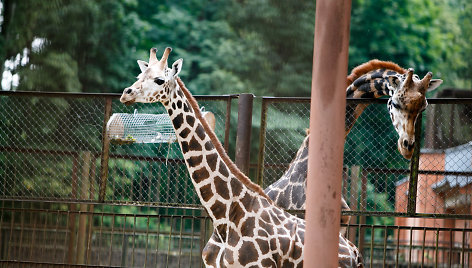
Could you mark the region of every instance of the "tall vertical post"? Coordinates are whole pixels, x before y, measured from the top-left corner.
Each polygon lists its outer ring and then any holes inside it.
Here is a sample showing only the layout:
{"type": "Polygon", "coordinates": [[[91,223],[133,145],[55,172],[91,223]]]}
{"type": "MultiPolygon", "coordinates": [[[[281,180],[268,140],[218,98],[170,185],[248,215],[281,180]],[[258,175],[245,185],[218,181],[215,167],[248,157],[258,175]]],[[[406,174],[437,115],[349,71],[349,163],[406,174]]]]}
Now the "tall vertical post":
{"type": "MultiPolygon", "coordinates": [[[[350,205],[350,209],[355,211],[358,210],[358,201],[359,193],[358,193],[360,177],[360,166],[352,166],[351,169],[351,185],[350,202],[349,207],[350,205]]],[[[355,243],[356,239],[356,231],[351,231],[353,232],[349,232],[349,234],[348,238],[351,242],[355,243]]],[[[357,216],[351,216],[350,222],[349,223],[355,225],[353,224],[357,224],[357,216]]]]}
{"type": "Polygon", "coordinates": [[[109,97],[105,99],[105,105],[104,118],[102,130],[102,142],[101,161],[100,172],[99,195],[99,201],[102,202],[104,201],[106,192],[106,186],[108,175],[108,164],[109,156],[110,140],[106,132],[106,126],[109,119],[111,115],[112,107],[112,99],[109,97]]]}
{"type": "Polygon", "coordinates": [[[250,141],[251,135],[252,117],[253,101],[254,95],[250,94],[240,94],[238,102],[238,119],[237,126],[236,149],[235,164],[244,174],[248,175],[249,171],[250,157],[250,141]]]}
{"type": "MultiPolygon", "coordinates": [[[[73,264],[75,260],[75,256],[76,234],[76,221],[77,205],[73,202],[69,204],[69,211],[68,228],[69,232],[68,247],[67,251],[68,255],[67,264],[73,264]]],[[[78,171],[80,159],[80,154],[76,154],[73,160],[73,164],[71,180],[71,199],[76,201],[78,197],[78,171]]]]}
{"type": "Polygon", "coordinates": [[[304,266],[309,267],[338,267],[338,248],[340,223],[342,160],[344,141],[345,95],[348,55],[349,33],[351,0],[316,0],[316,9],[311,101],[310,122],[310,132],[309,155],[306,206],[306,227],[304,255],[304,266]]]}
{"type": "Polygon", "coordinates": [[[408,196],[407,213],[413,217],[416,212],[416,208],[418,181],[419,160],[420,154],[420,144],[422,120],[422,114],[420,113],[416,119],[415,128],[415,143],[413,155],[410,162],[410,172],[409,183],[408,196]]]}
{"type": "Polygon", "coordinates": [[[86,239],[87,237],[86,233],[87,221],[87,217],[88,205],[83,201],[88,199],[90,187],[90,172],[92,157],[92,153],[89,151],[85,151],[81,153],[82,163],[82,179],[80,189],[80,198],[82,201],[80,205],[79,221],[77,235],[77,245],[76,264],[85,264],[86,239]]]}

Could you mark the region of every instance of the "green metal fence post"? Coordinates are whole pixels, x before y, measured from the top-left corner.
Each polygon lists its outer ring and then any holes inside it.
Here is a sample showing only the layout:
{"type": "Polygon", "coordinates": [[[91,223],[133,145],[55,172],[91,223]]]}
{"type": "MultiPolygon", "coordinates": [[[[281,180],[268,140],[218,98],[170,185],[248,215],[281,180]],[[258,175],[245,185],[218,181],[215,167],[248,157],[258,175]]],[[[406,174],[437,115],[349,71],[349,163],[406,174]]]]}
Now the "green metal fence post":
{"type": "Polygon", "coordinates": [[[422,118],[422,114],[420,113],[417,118],[415,126],[415,146],[413,155],[410,164],[410,173],[409,184],[408,195],[407,214],[411,216],[416,215],[416,200],[417,196],[418,178],[419,162],[421,142],[421,132],[422,118]]]}
{"type": "Polygon", "coordinates": [[[260,128],[259,149],[258,161],[257,174],[257,184],[261,186],[262,187],[264,187],[263,182],[264,163],[265,141],[266,137],[267,115],[267,107],[269,102],[266,98],[262,98],[261,119],[260,128]]]}
{"type": "Polygon", "coordinates": [[[109,154],[110,140],[106,134],[106,126],[109,119],[111,115],[112,107],[112,98],[108,97],[105,100],[105,108],[103,125],[102,132],[102,143],[101,160],[100,173],[99,196],[99,201],[102,202],[104,201],[106,192],[106,186],[108,175],[108,168],[109,154]]]}
{"type": "Polygon", "coordinates": [[[246,93],[244,94],[240,94],[238,102],[238,115],[237,130],[236,145],[235,164],[244,174],[249,175],[250,155],[250,141],[251,135],[252,119],[253,101],[254,95],[246,93]]]}

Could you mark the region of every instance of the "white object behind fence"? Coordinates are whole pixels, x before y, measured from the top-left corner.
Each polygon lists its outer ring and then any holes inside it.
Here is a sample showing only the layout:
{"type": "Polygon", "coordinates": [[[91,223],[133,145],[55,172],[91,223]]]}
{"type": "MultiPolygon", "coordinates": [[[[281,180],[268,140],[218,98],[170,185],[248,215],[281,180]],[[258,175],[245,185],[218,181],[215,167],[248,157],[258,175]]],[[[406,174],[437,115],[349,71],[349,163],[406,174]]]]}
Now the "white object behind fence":
{"type": "MultiPolygon", "coordinates": [[[[115,113],[112,115],[107,123],[107,134],[111,142],[119,144],[144,143],[171,143],[176,141],[176,137],[171,120],[168,114],[138,114],[136,110],[135,110],[134,114],[122,113],[115,113]]],[[[215,116],[210,112],[204,112],[204,107],[202,107],[202,112],[204,117],[209,123],[210,127],[215,128],[215,116]]]]}

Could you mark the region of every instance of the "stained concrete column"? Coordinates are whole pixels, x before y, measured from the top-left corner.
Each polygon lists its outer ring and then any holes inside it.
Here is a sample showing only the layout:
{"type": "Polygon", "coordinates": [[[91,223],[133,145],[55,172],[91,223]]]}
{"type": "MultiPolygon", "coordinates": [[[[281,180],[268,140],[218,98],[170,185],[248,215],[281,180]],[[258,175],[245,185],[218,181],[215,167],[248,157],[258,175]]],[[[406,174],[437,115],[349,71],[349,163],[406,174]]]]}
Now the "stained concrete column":
{"type": "Polygon", "coordinates": [[[344,140],[345,94],[348,56],[349,33],[351,0],[316,0],[316,11],[314,49],[311,100],[309,158],[307,183],[306,214],[306,227],[304,255],[304,267],[339,267],[337,258],[340,222],[342,163],[344,140]]]}

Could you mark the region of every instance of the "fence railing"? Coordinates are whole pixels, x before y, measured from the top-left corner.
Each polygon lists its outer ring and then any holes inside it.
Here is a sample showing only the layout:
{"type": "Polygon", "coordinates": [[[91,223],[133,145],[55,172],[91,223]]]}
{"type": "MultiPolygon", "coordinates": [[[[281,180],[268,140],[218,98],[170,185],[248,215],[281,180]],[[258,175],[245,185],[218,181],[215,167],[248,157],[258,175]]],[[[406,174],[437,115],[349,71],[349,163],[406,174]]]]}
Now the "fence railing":
{"type": "MultiPolygon", "coordinates": [[[[183,206],[198,206],[198,199],[195,195],[177,144],[152,144],[112,145],[104,134],[107,120],[111,114],[117,112],[164,113],[163,107],[157,104],[138,104],[128,108],[117,102],[119,94],[91,94],[16,92],[0,92],[0,100],[3,109],[0,116],[0,156],[3,160],[0,174],[3,186],[0,190],[2,199],[27,199],[124,203],[134,203],[183,206]]],[[[472,99],[429,99],[428,112],[418,118],[416,135],[417,147],[411,161],[404,160],[396,149],[397,137],[386,109],[386,99],[347,99],[348,103],[367,103],[371,104],[361,116],[346,139],[344,158],[345,173],[343,193],[351,208],[350,215],[365,213],[369,215],[437,216],[441,218],[454,212],[454,217],[470,218],[470,212],[462,208],[470,203],[472,194],[472,148],[469,143],[472,139],[472,99]],[[434,202],[433,210],[420,207],[426,202],[434,202]]],[[[280,178],[293,158],[305,135],[309,120],[309,98],[280,98],[264,97],[255,99],[254,110],[252,104],[245,104],[244,111],[253,111],[253,118],[260,112],[260,121],[251,125],[259,130],[259,144],[248,148],[259,154],[257,158],[252,158],[255,181],[264,188],[280,178]]],[[[238,117],[231,105],[237,95],[225,96],[197,96],[198,103],[216,115],[216,132],[226,149],[230,151],[230,135],[248,143],[251,131],[238,129],[237,134],[230,124],[238,117]]],[[[247,129],[251,124],[241,125],[247,129]]]]}

